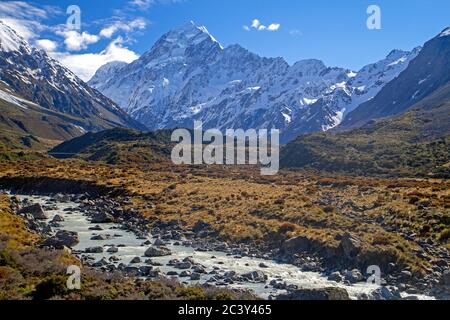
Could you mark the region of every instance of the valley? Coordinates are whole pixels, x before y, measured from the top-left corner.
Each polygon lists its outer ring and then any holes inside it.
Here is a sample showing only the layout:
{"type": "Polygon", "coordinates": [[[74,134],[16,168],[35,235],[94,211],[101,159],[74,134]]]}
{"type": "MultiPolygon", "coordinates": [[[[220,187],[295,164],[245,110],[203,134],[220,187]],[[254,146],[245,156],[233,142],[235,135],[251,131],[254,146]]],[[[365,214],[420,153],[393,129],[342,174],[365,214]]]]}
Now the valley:
{"type": "MultiPolygon", "coordinates": [[[[0,300],[165,300],[413,300],[450,299],[450,35],[448,28],[412,51],[392,50],[384,59],[362,67],[359,71],[327,66],[321,60],[309,59],[290,64],[282,58],[264,58],[237,45],[222,46],[207,29],[192,22],[170,30],[131,63],[112,61],[99,68],[91,80],[85,82],[45,51],[34,47],[14,30],[0,20],[0,300]],[[281,134],[280,169],[275,175],[262,175],[263,165],[177,164],[170,159],[175,144],[171,138],[174,129],[187,129],[191,134],[193,121],[202,121],[205,129],[279,129],[281,134]],[[81,268],[81,288],[71,291],[66,285],[68,265],[81,268]]],[[[244,147],[265,151],[262,146],[248,145],[244,147]]]]}
{"type": "MultiPolygon", "coordinates": [[[[43,194],[72,194],[78,192],[100,200],[108,194],[126,210],[131,210],[146,220],[128,224],[128,229],[134,231],[145,229],[159,228],[161,233],[156,235],[167,241],[179,241],[187,236],[206,252],[225,246],[235,255],[275,259],[279,262],[291,264],[300,272],[314,272],[346,282],[346,271],[353,270],[363,275],[357,282],[367,279],[365,269],[371,265],[379,265],[387,285],[399,288],[405,294],[432,295],[443,298],[446,290],[436,285],[445,281],[444,273],[449,259],[448,234],[449,181],[434,179],[395,179],[316,176],[310,173],[283,172],[274,177],[261,177],[256,169],[220,167],[206,169],[201,167],[175,167],[157,163],[146,168],[130,165],[109,165],[81,160],[65,160],[45,159],[1,163],[0,187],[22,193],[43,194]],[[342,253],[347,242],[351,242],[354,252],[342,253]]],[[[394,291],[385,297],[396,298],[394,291]]],[[[113,219],[126,219],[120,215],[113,219]]],[[[218,253],[206,253],[212,257],[218,253]]]]}

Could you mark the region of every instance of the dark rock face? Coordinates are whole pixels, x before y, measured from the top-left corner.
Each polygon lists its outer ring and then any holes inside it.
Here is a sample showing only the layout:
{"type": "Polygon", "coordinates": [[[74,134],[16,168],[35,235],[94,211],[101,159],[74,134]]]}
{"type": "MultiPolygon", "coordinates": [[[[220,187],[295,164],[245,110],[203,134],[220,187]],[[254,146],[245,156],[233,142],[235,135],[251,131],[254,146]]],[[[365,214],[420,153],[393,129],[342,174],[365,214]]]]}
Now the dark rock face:
{"type": "Polygon", "coordinates": [[[338,250],[339,250],[348,258],[355,258],[361,250],[362,244],[361,240],[349,233],[345,233],[347,234],[344,234],[341,240],[338,250]]]}
{"type": "Polygon", "coordinates": [[[309,252],[315,246],[315,242],[305,237],[301,236],[289,239],[283,243],[282,248],[282,252],[286,254],[293,254],[305,252],[309,252]]]}
{"type": "Polygon", "coordinates": [[[57,232],[55,236],[51,237],[44,241],[43,246],[46,247],[53,247],[57,249],[62,249],[66,247],[70,248],[76,246],[79,242],[80,240],[78,235],[76,232],[72,232],[63,230],[57,232]]]}
{"type": "Polygon", "coordinates": [[[317,289],[305,289],[295,290],[283,295],[279,295],[276,300],[310,300],[308,301],[317,300],[350,300],[348,293],[345,289],[332,287],[331,288],[317,289]]]}
{"type": "Polygon", "coordinates": [[[48,217],[45,213],[41,205],[39,204],[35,204],[25,207],[18,211],[19,214],[31,214],[35,219],[40,220],[44,220],[48,219],[48,217]]]}
{"type": "Polygon", "coordinates": [[[211,226],[210,224],[203,221],[199,221],[193,226],[192,231],[195,233],[197,233],[211,228],[211,226]]]}

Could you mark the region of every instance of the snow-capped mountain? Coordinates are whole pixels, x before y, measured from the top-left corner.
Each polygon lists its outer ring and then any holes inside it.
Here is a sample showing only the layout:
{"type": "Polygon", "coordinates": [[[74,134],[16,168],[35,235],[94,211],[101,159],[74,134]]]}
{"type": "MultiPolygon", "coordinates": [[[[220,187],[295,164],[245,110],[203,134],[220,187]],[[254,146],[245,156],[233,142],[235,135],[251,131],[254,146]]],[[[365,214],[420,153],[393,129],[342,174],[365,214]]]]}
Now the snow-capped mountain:
{"type": "Polygon", "coordinates": [[[238,45],[234,45],[223,48],[205,27],[198,27],[193,22],[171,31],[160,38],[148,52],[130,64],[109,64],[99,69],[89,84],[116,102],[129,114],[152,129],[180,127],[192,127],[194,120],[203,120],[204,129],[211,128],[227,129],[232,128],[276,128],[281,130],[284,143],[303,133],[328,130],[339,125],[345,114],[353,110],[360,104],[374,97],[385,84],[395,78],[417,54],[419,49],[412,52],[394,51],[385,59],[375,64],[367,66],[357,73],[343,68],[330,68],[317,59],[300,61],[291,66],[281,58],[264,58],[250,52],[238,45]]]}
{"type": "Polygon", "coordinates": [[[425,43],[423,48],[415,59],[409,64],[408,68],[381,90],[374,98],[364,103],[360,107],[349,114],[342,125],[342,129],[349,129],[363,125],[370,120],[393,116],[401,113],[413,106],[449,83],[450,79],[450,28],[446,28],[437,36],[425,43]]]}
{"type": "Polygon", "coordinates": [[[12,29],[0,21],[0,81],[5,90],[36,104],[45,109],[75,117],[77,121],[73,123],[83,131],[96,130],[115,127],[145,128],[129,116],[112,101],[96,90],[90,87],[69,70],[53,59],[49,57],[46,53],[31,46],[12,29]]]}

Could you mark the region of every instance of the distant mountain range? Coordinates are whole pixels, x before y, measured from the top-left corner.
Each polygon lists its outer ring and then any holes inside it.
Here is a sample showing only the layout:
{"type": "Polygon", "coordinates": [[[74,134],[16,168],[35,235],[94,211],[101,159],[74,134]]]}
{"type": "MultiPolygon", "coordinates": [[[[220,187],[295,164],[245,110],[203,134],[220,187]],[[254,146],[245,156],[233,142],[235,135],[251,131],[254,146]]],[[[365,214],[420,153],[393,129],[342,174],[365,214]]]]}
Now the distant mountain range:
{"type": "Polygon", "coordinates": [[[419,54],[399,76],[385,86],[375,98],[364,104],[348,115],[336,132],[318,133],[300,137],[285,146],[281,153],[281,165],[285,168],[302,168],[359,174],[388,174],[392,173],[408,175],[414,174],[450,178],[450,27],[436,37],[427,42],[419,54]]]}
{"type": "Polygon", "coordinates": [[[97,131],[117,127],[126,127],[140,129],[145,129],[145,127],[130,117],[112,101],[90,87],[69,70],[43,52],[31,46],[12,29],[0,21],[0,103],[1,107],[0,122],[0,130],[7,130],[10,134],[19,136],[32,135],[53,140],[63,140],[81,135],[89,131],[97,131]]]}
{"type": "Polygon", "coordinates": [[[337,127],[346,115],[363,103],[375,97],[384,86],[399,75],[420,52],[420,47],[410,52],[394,50],[383,60],[367,66],[356,72],[343,68],[329,68],[320,60],[302,60],[291,66],[281,58],[264,58],[250,52],[238,45],[233,45],[225,48],[203,27],[190,23],[164,34],[147,53],[131,64],[113,62],[102,67],[88,83],[113,100],[134,118],[152,129],[183,127],[192,128],[194,120],[203,120],[205,129],[212,128],[226,129],[231,128],[276,128],[281,130],[283,143],[289,141],[301,134],[327,130],[337,127]]]}

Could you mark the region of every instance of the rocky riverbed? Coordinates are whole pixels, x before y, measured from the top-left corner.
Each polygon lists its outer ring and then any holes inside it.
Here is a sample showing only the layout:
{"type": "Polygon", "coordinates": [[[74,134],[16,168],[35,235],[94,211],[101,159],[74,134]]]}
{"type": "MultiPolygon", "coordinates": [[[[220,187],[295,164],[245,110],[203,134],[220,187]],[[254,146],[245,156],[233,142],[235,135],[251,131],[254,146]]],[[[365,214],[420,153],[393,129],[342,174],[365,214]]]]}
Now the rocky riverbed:
{"type": "Polygon", "coordinates": [[[159,277],[173,277],[186,284],[208,284],[217,286],[252,290],[261,297],[267,299],[306,299],[310,298],[363,299],[432,299],[427,295],[402,293],[397,287],[380,286],[366,282],[367,277],[358,270],[350,270],[346,272],[336,272],[325,275],[318,262],[313,257],[305,257],[302,267],[275,261],[276,252],[265,252],[249,246],[207,241],[208,226],[201,223],[196,224],[192,231],[183,231],[176,221],[168,223],[154,222],[149,229],[150,222],[136,211],[123,209],[126,199],[121,203],[102,197],[91,199],[87,196],[57,194],[49,196],[23,195],[11,195],[11,200],[16,206],[16,212],[25,218],[30,228],[45,236],[44,246],[58,248],[69,248],[84,264],[107,271],[119,270],[127,275],[151,279],[159,277]]]}

